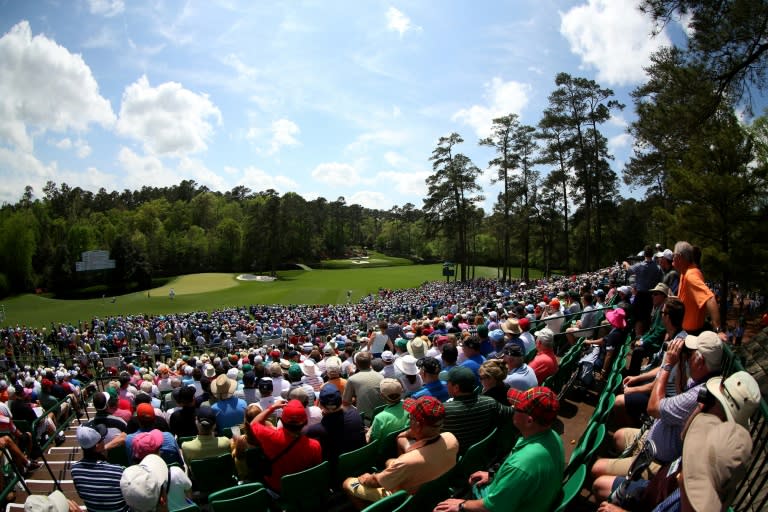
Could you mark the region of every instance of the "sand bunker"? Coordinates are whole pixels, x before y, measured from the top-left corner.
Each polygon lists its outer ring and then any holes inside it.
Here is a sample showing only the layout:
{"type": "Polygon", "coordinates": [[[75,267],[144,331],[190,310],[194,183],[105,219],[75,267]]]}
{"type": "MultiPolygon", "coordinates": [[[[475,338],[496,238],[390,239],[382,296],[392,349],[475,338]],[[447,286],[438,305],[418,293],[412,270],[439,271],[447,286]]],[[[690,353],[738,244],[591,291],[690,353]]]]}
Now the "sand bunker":
{"type": "Polygon", "coordinates": [[[237,280],[244,281],[272,282],[278,278],[271,276],[258,275],[248,274],[241,274],[236,277],[237,280]]]}

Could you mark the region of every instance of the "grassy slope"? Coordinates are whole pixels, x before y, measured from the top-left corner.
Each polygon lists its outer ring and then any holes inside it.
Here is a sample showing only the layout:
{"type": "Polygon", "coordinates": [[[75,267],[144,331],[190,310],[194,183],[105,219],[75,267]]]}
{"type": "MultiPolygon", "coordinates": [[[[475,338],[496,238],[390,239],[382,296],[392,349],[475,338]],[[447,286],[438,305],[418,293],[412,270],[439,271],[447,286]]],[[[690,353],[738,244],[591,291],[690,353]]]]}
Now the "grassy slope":
{"type": "MultiPolygon", "coordinates": [[[[95,316],[100,317],[143,313],[166,314],[175,312],[208,311],[225,307],[255,304],[329,304],[347,302],[347,290],[352,290],[353,301],[382,287],[392,289],[416,287],[425,281],[442,280],[442,264],[428,265],[410,265],[386,267],[367,267],[361,265],[339,270],[288,271],[279,273],[279,280],[270,283],[237,281],[234,274],[200,274],[180,277],[164,286],[151,291],[149,299],[146,292],[133,293],[113,298],[82,300],[56,300],[29,294],[3,300],[7,320],[0,325],[20,325],[49,326],[51,322],[70,322],[85,321],[95,316]],[[173,287],[177,297],[172,302],[168,297],[168,290],[173,287]]],[[[476,267],[476,277],[496,277],[496,268],[476,267]]]]}

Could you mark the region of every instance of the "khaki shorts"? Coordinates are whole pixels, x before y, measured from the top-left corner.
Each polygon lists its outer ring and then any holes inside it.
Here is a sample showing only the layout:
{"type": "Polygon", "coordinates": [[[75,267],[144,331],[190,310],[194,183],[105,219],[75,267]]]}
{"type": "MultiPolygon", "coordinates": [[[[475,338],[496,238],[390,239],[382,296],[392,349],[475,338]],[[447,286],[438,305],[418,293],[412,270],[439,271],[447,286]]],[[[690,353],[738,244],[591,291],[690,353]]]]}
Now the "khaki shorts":
{"type": "Polygon", "coordinates": [[[344,482],[344,489],[352,496],[359,499],[370,502],[374,502],[384,498],[392,494],[391,492],[384,488],[378,487],[367,487],[360,484],[357,478],[351,478],[344,482]]]}
{"type": "MultiPolygon", "coordinates": [[[[642,440],[637,442],[631,455],[627,457],[614,459],[604,459],[606,462],[606,474],[616,476],[626,476],[633,461],[638,453],[642,450],[643,444],[642,440]]],[[[623,435],[621,441],[622,445],[616,447],[622,451],[634,443],[641,430],[637,428],[621,428],[623,435]]],[[[649,480],[657,472],[660,466],[657,462],[651,462],[650,466],[643,472],[642,477],[649,480]]],[[[649,430],[645,431],[643,438],[647,437],[649,430]]]]}

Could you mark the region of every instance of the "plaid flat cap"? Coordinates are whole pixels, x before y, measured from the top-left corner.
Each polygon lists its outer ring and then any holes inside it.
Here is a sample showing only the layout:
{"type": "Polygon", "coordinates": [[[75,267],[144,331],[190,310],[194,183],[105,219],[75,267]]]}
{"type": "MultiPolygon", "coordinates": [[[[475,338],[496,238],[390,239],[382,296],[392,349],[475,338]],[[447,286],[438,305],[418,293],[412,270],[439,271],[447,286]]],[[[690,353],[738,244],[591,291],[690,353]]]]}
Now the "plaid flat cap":
{"type": "Polygon", "coordinates": [[[551,423],[557,416],[559,409],[559,402],[554,392],[546,387],[537,386],[524,391],[519,391],[512,388],[508,390],[507,397],[510,404],[515,410],[529,415],[535,419],[538,423],[545,424],[551,423]]]}
{"type": "Polygon", "coordinates": [[[443,405],[437,398],[430,396],[424,396],[416,399],[410,398],[406,399],[403,404],[404,410],[413,416],[418,422],[433,425],[437,423],[443,419],[445,415],[445,409],[443,405]]]}

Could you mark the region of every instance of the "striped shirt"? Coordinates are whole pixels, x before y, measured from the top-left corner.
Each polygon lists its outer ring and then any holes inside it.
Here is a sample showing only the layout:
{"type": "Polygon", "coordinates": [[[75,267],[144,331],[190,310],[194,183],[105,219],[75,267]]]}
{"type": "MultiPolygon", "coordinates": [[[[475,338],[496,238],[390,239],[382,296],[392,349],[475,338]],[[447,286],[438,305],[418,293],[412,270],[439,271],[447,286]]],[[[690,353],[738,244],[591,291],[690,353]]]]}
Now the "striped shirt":
{"type": "Polygon", "coordinates": [[[120,481],[124,468],[119,465],[113,464],[100,460],[89,460],[83,459],[72,466],[71,473],[75,489],[87,508],[88,512],[125,512],[129,510],[123,498],[120,487],[120,481]]]}
{"type": "Polygon", "coordinates": [[[445,411],[445,417],[442,430],[453,433],[459,442],[459,451],[462,455],[471,445],[479,441],[489,434],[493,429],[501,424],[500,418],[513,415],[512,407],[502,405],[494,399],[487,396],[470,394],[457,396],[444,403],[445,411]]]}

